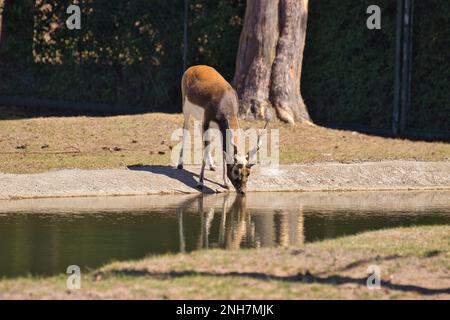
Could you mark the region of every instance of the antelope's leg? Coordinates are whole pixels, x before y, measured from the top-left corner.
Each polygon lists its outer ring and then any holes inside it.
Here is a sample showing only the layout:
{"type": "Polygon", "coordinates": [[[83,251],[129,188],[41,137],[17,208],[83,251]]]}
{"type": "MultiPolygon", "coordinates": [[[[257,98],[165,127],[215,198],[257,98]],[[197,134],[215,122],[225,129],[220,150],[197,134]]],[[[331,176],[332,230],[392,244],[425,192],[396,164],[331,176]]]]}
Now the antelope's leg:
{"type": "Polygon", "coordinates": [[[203,189],[204,183],[204,171],[206,163],[204,158],[202,161],[202,165],[200,174],[199,181],[197,185],[197,187],[201,189],[202,187],[203,189]]]}
{"type": "Polygon", "coordinates": [[[180,155],[177,168],[179,169],[183,169],[183,152],[185,143],[187,138],[189,122],[189,115],[185,113],[184,118],[183,131],[182,144],[180,152],[180,155]]]}
{"type": "MultiPolygon", "coordinates": [[[[206,155],[206,160],[210,170],[213,171],[217,170],[216,169],[214,162],[212,158],[211,152],[210,148],[208,148],[208,152],[204,155],[206,155]]],[[[211,138],[210,133],[210,129],[206,130],[206,135],[205,140],[210,141],[211,138]]]]}
{"type": "Polygon", "coordinates": [[[223,178],[224,182],[223,186],[224,188],[229,189],[230,187],[228,183],[227,175],[226,156],[226,152],[223,152],[223,178]]]}
{"type": "MultiPolygon", "coordinates": [[[[204,152],[202,161],[202,165],[200,173],[199,181],[196,187],[203,188],[204,182],[204,169],[205,169],[207,152],[209,144],[209,141],[205,140],[204,141],[204,152]]],[[[208,129],[209,125],[209,123],[208,122],[204,122],[202,126],[202,135],[201,135],[203,138],[203,133],[208,129]]]]}

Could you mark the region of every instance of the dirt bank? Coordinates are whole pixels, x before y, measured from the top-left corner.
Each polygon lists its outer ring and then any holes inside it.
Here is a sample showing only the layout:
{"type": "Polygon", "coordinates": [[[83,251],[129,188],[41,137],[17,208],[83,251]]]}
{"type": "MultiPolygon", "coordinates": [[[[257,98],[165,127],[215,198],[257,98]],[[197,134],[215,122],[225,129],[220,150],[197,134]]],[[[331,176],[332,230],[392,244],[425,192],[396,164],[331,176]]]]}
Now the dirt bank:
{"type": "MultiPolygon", "coordinates": [[[[275,208],[282,210],[289,210],[293,208],[309,210],[327,210],[332,209],[343,213],[353,210],[369,212],[374,211],[419,213],[423,216],[429,212],[435,212],[435,208],[448,208],[450,214],[449,200],[450,196],[450,190],[409,191],[362,191],[294,192],[248,193],[245,200],[247,208],[262,210],[271,210],[275,208]]],[[[159,209],[172,210],[177,207],[187,208],[191,207],[198,211],[199,201],[204,208],[213,208],[219,212],[225,208],[230,208],[233,204],[237,195],[233,193],[218,193],[203,195],[197,194],[167,194],[163,195],[86,197],[68,198],[45,198],[10,200],[0,200],[0,214],[12,212],[40,213],[51,214],[79,214],[97,212],[147,212],[151,209],[159,209]]]]}
{"type": "MultiPolygon", "coordinates": [[[[326,191],[369,190],[450,190],[450,162],[397,161],[367,162],[346,164],[338,163],[323,163],[296,165],[281,165],[278,169],[259,167],[255,167],[251,176],[248,191],[326,191]]],[[[81,170],[77,169],[54,171],[35,174],[8,174],[0,173],[0,199],[95,196],[164,194],[194,194],[200,192],[196,187],[199,170],[198,166],[188,167],[184,170],[178,170],[168,166],[132,166],[127,168],[98,170],[81,170]]],[[[221,170],[215,172],[207,171],[204,192],[211,193],[226,191],[221,187],[221,170]]]]}

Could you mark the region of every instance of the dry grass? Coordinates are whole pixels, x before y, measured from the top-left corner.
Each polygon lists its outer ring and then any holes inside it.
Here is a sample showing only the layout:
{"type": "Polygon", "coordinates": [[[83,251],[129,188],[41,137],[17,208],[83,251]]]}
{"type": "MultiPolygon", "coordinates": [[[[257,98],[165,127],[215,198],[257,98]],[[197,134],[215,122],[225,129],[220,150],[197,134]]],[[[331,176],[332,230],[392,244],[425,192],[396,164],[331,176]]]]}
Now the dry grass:
{"type": "Polygon", "coordinates": [[[0,298],[57,299],[140,299],[144,298],[157,299],[378,299],[446,299],[450,298],[450,226],[403,228],[370,232],[338,239],[284,249],[272,248],[228,251],[220,250],[197,251],[189,254],[165,255],[134,261],[113,263],[84,276],[81,290],[70,291],[65,288],[66,279],[64,275],[48,278],[24,278],[0,281],[0,298]],[[371,290],[367,288],[367,268],[371,265],[378,265],[381,271],[381,290],[371,290]],[[391,239],[381,243],[380,239],[391,239]]]}
{"type": "MultiPolygon", "coordinates": [[[[81,168],[86,169],[119,167],[135,164],[170,164],[171,147],[177,143],[170,140],[172,132],[182,126],[182,116],[156,113],[130,116],[94,117],[79,116],[73,117],[48,117],[25,119],[0,120],[0,172],[23,173],[40,172],[53,169],[70,168],[81,168]]],[[[343,162],[391,159],[411,159],[432,161],[450,160],[450,144],[438,142],[419,142],[370,136],[347,131],[328,129],[323,127],[304,125],[289,126],[278,122],[269,126],[280,129],[280,162],[284,164],[329,161],[339,161],[343,162]]],[[[240,125],[244,128],[263,126],[263,122],[253,122],[243,121],[240,125]]],[[[11,115],[2,114],[0,113],[0,119],[9,119],[11,115]]]]}

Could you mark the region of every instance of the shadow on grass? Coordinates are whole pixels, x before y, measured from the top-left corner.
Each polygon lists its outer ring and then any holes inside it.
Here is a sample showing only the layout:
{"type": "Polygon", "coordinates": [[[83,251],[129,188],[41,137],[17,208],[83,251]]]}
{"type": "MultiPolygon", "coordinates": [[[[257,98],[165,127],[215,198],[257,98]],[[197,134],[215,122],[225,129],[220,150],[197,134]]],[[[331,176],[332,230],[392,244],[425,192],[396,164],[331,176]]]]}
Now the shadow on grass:
{"type": "MultiPolygon", "coordinates": [[[[306,273],[288,276],[280,276],[268,274],[260,272],[226,272],[222,273],[206,272],[201,272],[190,270],[182,271],[160,272],[154,272],[138,270],[124,269],[122,270],[108,272],[102,275],[130,276],[139,277],[152,277],[162,279],[168,279],[172,278],[196,276],[217,277],[239,277],[250,278],[260,280],[270,280],[286,282],[300,282],[310,284],[314,283],[332,285],[355,284],[363,286],[366,286],[367,278],[354,278],[346,276],[334,275],[321,277],[317,275],[312,274],[307,271],[306,273]]],[[[415,292],[424,295],[446,294],[450,294],[450,288],[442,288],[436,289],[428,288],[412,285],[395,284],[390,281],[381,281],[381,286],[382,288],[406,292],[415,292]]]]}
{"type": "Polygon", "coordinates": [[[0,120],[9,120],[28,119],[44,117],[76,117],[80,116],[97,117],[106,117],[124,115],[133,115],[164,111],[169,114],[180,112],[180,108],[173,108],[173,110],[164,110],[145,107],[138,107],[114,105],[84,102],[68,102],[29,98],[17,98],[0,96],[0,120]]]}
{"type": "MultiPolygon", "coordinates": [[[[131,165],[126,168],[135,171],[142,171],[149,172],[155,174],[164,175],[172,179],[177,180],[194,189],[199,190],[197,186],[199,175],[190,171],[183,169],[177,169],[170,166],[154,165],[131,165]]],[[[206,186],[203,186],[202,192],[207,194],[211,194],[216,193],[214,190],[206,186]]],[[[216,185],[222,187],[222,185],[206,178],[204,180],[216,185]]]]}
{"type": "Polygon", "coordinates": [[[369,263],[378,263],[382,261],[388,261],[395,260],[403,258],[399,255],[393,254],[395,255],[389,255],[385,257],[378,257],[374,259],[372,258],[363,259],[353,262],[338,270],[338,271],[342,272],[343,271],[347,271],[361,266],[366,265],[369,263]]]}

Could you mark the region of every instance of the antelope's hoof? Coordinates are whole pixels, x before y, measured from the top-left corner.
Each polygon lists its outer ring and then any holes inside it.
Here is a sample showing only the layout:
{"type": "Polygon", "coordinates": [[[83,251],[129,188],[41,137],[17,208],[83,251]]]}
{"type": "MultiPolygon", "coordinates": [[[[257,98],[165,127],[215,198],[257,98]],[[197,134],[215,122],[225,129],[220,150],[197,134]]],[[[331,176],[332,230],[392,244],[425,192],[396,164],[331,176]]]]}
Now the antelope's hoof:
{"type": "Polygon", "coordinates": [[[230,186],[228,184],[224,184],[223,187],[225,189],[230,190],[230,186]]]}
{"type": "Polygon", "coordinates": [[[199,183],[201,182],[197,183],[197,186],[196,187],[201,190],[203,189],[203,183],[199,183]]]}
{"type": "Polygon", "coordinates": [[[214,166],[210,166],[210,170],[212,171],[216,171],[216,167],[214,166]]]}
{"type": "Polygon", "coordinates": [[[183,164],[178,164],[177,169],[183,169],[183,164]]]}

